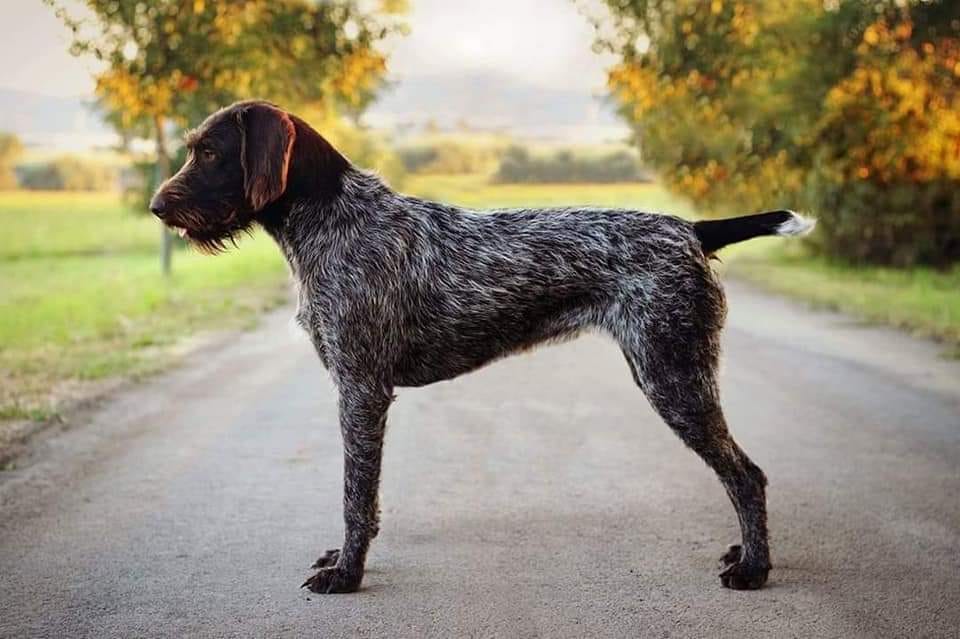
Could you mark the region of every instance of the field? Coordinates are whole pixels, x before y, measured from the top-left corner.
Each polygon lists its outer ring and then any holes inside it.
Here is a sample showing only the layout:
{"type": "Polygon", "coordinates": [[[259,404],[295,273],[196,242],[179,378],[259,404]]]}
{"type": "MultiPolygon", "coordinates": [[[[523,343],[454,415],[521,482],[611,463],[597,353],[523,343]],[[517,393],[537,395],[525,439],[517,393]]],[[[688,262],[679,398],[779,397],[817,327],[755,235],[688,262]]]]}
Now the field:
{"type": "MultiPolygon", "coordinates": [[[[242,241],[240,250],[212,258],[184,249],[175,252],[173,277],[162,277],[158,260],[159,224],[149,216],[128,210],[113,193],[0,193],[0,222],[5,230],[0,245],[0,419],[45,419],[56,413],[63,400],[81,396],[106,380],[124,379],[154,371],[172,362],[188,337],[207,330],[249,326],[263,310],[289,300],[286,269],[272,241],[261,233],[242,241]]],[[[960,340],[960,269],[942,273],[925,270],[853,269],[806,257],[797,243],[755,241],[724,253],[725,267],[770,289],[854,314],[868,320],[889,323],[942,339],[956,350],[960,340]]],[[[629,208],[692,215],[690,207],[653,184],[587,185],[490,185],[483,176],[410,176],[404,191],[472,207],[531,206],[582,204],[629,208]]]]}
{"type": "Polygon", "coordinates": [[[215,326],[239,327],[255,319],[259,312],[286,299],[286,270],[272,242],[263,235],[243,241],[243,250],[210,259],[186,250],[175,251],[173,276],[168,279],[160,274],[158,251],[160,229],[153,217],[128,210],[115,194],[0,192],[0,222],[5,230],[0,240],[0,418],[46,418],[57,410],[61,399],[83,396],[100,381],[150,372],[172,361],[179,339],[215,326]]]}

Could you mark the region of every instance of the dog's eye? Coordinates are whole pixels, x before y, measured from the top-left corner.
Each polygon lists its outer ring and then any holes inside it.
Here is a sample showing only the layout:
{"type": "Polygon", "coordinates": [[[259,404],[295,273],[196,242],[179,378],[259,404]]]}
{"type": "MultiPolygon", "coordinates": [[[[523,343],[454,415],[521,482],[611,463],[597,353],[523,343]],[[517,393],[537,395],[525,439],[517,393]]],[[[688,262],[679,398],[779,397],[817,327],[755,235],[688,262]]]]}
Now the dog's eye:
{"type": "Polygon", "coordinates": [[[208,149],[204,149],[200,152],[201,158],[205,162],[214,162],[217,158],[217,154],[212,150],[208,149]]]}

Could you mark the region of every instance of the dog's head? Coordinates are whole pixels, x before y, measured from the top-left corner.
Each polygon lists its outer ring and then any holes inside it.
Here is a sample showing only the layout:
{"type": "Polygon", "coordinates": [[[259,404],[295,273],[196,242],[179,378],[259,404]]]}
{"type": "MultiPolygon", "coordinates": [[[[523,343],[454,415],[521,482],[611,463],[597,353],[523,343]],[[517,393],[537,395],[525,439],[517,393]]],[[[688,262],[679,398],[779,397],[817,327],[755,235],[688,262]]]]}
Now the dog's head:
{"type": "Polygon", "coordinates": [[[187,158],[183,167],[157,190],[150,203],[150,210],[167,225],[200,248],[210,252],[218,252],[239,233],[249,229],[260,213],[283,196],[287,188],[290,166],[298,131],[291,116],[275,106],[265,102],[242,102],[223,109],[210,116],[186,138],[187,158]]]}

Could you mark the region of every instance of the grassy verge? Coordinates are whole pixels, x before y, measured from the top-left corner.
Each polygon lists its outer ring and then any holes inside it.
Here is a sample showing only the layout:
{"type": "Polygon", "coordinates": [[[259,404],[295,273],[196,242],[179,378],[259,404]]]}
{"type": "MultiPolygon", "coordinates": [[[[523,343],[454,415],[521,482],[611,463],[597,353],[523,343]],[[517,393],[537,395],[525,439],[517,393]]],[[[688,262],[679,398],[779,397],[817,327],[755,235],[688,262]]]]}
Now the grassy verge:
{"type": "Polygon", "coordinates": [[[803,300],[817,307],[841,311],[866,321],[895,326],[925,337],[937,339],[947,345],[947,356],[960,357],[960,266],[947,271],[937,271],[925,268],[899,269],[876,267],[853,267],[810,256],[804,253],[801,245],[785,243],[781,240],[757,240],[745,245],[727,261],[729,272],[769,290],[803,300]]]}
{"type": "Polygon", "coordinates": [[[241,327],[251,323],[259,312],[286,300],[285,271],[282,260],[269,238],[260,236],[244,241],[242,249],[213,259],[184,250],[175,251],[173,277],[165,278],[160,274],[158,254],[159,226],[148,216],[128,211],[114,194],[40,193],[0,193],[0,224],[5,231],[0,241],[0,419],[45,419],[56,412],[62,400],[84,395],[84,390],[106,380],[133,376],[153,371],[169,362],[175,351],[171,347],[183,337],[208,328],[241,327]]]}

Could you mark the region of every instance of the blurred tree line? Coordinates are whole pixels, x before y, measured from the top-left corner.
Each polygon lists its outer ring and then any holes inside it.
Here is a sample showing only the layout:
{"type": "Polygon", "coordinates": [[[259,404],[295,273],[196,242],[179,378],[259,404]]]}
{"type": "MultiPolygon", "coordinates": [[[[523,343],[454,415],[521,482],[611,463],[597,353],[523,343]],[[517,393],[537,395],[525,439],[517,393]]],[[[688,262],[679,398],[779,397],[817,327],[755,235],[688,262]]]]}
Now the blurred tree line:
{"type": "Polygon", "coordinates": [[[507,183],[608,183],[640,180],[645,179],[640,170],[636,158],[627,151],[616,151],[596,156],[577,154],[570,150],[559,150],[547,156],[537,156],[521,146],[511,146],[504,154],[494,178],[494,182],[507,183]]]}
{"type": "Polygon", "coordinates": [[[608,183],[643,180],[649,179],[648,173],[639,166],[637,154],[628,149],[608,151],[586,148],[559,149],[550,152],[513,143],[505,135],[460,135],[455,137],[434,136],[401,146],[396,150],[404,171],[411,173],[430,175],[489,175],[493,183],[608,183]]]}
{"type": "MultiPolygon", "coordinates": [[[[371,100],[383,81],[386,60],[376,45],[401,27],[390,18],[405,8],[401,0],[384,0],[377,6],[355,0],[151,0],[83,0],[86,15],[75,15],[68,3],[46,0],[73,33],[72,54],[93,57],[107,65],[98,75],[96,89],[100,107],[124,137],[152,137],[156,147],[156,181],[172,174],[170,134],[196,125],[210,112],[239,99],[264,98],[294,109],[308,104],[323,111],[358,115],[371,100]]],[[[164,233],[164,270],[169,269],[169,234],[164,233]]]]}
{"type": "Polygon", "coordinates": [[[399,147],[398,152],[401,160],[407,172],[425,174],[471,174],[488,173],[495,170],[502,155],[508,145],[504,140],[485,138],[473,139],[469,135],[460,137],[438,137],[428,141],[399,147]]]}
{"type": "Polygon", "coordinates": [[[115,188],[120,177],[116,169],[101,163],[70,156],[63,156],[44,162],[29,164],[17,168],[19,187],[30,190],[59,190],[100,191],[115,188]]]}
{"type": "Polygon", "coordinates": [[[91,162],[70,156],[64,156],[38,162],[18,164],[25,148],[17,135],[7,132],[0,132],[0,190],[10,190],[20,188],[31,190],[80,190],[91,191],[111,189],[117,185],[119,173],[112,167],[96,162],[91,162]]]}
{"type": "Polygon", "coordinates": [[[954,0],[605,0],[613,20],[597,19],[598,47],[616,52],[620,60],[609,73],[609,84],[636,133],[645,162],[655,169],[672,189],[693,199],[702,209],[717,213],[741,213],[751,209],[792,206],[809,210],[821,220],[814,245],[823,253],[855,262],[946,265],[960,259],[960,4],[954,0]]]}

